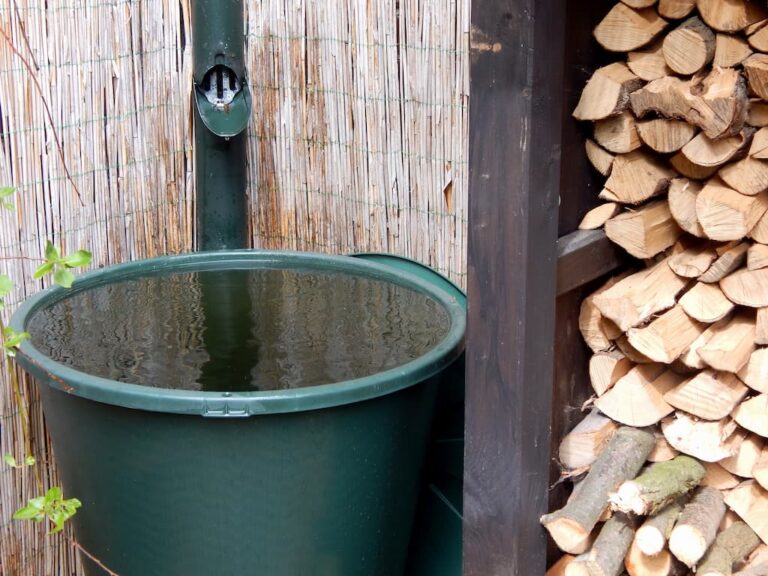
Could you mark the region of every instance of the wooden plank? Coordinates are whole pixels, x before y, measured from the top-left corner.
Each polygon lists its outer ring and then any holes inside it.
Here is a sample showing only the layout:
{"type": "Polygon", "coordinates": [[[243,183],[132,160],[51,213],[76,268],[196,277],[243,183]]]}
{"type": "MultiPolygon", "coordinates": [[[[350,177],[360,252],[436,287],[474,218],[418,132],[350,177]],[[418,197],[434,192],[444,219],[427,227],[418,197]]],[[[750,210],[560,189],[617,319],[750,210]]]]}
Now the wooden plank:
{"type": "Polygon", "coordinates": [[[606,237],[603,230],[578,230],[558,239],[557,244],[557,297],[577,288],[616,269],[627,261],[627,256],[614,244],[606,237]]]}
{"type": "Polygon", "coordinates": [[[466,357],[466,434],[464,488],[464,576],[545,574],[546,535],[537,520],[547,510],[552,399],[557,227],[560,160],[565,0],[472,0],[472,12],[469,161],[468,326],[466,357]]]}

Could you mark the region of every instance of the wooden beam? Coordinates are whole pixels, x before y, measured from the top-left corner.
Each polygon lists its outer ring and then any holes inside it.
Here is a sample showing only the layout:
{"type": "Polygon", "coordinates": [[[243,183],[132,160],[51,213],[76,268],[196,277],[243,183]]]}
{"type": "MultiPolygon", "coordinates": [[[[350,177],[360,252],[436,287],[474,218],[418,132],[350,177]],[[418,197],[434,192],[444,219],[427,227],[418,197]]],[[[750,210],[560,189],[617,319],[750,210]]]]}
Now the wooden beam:
{"type": "Polygon", "coordinates": [[[520,575],[531,576],[545,574],[546,537],[537,520],[547,509],[552,397],[558,219],[565,8],[565,0],[472,0],[469,172],[469,217],[468,276],[469,319],[466,355],[466,433],[464,487],[464,576],[520,575]]]}
{"type": "Polygon", "coordinates": [[[614,270],[626,262],[628,257],[614,244],[607,238],[603,230],[577,230],[558,239],[557,244],[557,297],[584,285],[614,270]]]}

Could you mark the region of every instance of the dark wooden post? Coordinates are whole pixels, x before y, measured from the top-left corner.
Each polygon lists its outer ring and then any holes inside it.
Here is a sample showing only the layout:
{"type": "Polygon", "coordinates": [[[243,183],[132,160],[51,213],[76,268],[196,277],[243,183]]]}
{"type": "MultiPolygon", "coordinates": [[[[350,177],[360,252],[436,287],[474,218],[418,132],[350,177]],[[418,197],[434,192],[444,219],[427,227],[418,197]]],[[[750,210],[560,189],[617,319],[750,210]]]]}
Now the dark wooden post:
{"type": "Polygon", "coordinates": [[[464,576],[541,576],[545,572],[546,539],[537,519],[546,511],[550,462],[550,420],[552,396],[556,282],[556,254],[562,113],[565,0],[472,0],[468,284],[469,307],[464,495],[464,576]]]}

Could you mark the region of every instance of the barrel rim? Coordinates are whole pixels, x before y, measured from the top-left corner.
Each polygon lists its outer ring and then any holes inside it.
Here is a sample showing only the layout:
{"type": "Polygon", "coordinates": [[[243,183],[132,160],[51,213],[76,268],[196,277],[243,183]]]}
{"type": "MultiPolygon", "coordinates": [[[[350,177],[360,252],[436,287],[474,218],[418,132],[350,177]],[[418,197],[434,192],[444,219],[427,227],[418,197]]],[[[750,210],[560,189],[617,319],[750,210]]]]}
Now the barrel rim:
{"type": "Polygon", "coordinates": [[[400,366],[365,377],[334,383],[293,389],[245,392],[210,392],[161,388],[120,382],[79,371],[51,359],[38,350],[29,340],[23,342],[16,356],[18,363],[38,380],[55,389],[97,402],[146,411],[228,418],[307,411],[338,406],[367,400],[393,393],[431,378],[448,366],[463,352],[466,323],[466,309],[454,295],[441,288],[438,280],[433,284],[418,276],[377,262],[348,257],[306,252],[245,250],[227,250],[164,256],[119,264],[85,273],[78,278],[71,289],[52,287],[33,295],[22,304],[11,318],[10,327],[21,332],[35,312],[75,293],[127,279],[166,272],[276,267],[306,268],[355,274],[390,282],[425,293],[442,305],[449,314],[451,325],[443,339],[425,354],[400,366]]]}

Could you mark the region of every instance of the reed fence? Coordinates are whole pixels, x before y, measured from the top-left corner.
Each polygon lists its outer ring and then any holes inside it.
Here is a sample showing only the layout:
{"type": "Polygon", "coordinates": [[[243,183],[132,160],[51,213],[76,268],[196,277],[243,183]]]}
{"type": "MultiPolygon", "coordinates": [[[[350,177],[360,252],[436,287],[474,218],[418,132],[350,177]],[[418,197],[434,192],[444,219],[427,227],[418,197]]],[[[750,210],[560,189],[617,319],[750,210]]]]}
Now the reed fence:
{"type": "MultiPolygon", "coordinates": [[[[253,247],[330,252],[385,251],[423,260],[462,285],[465,281],[469,0],[252,0],[247,3],[245,34],[254,111],[248,135],[250,226],[253,247]]],[[[86,248],[94,252],[93,266],[194,249],[194,167],[190,100],[191,70],[190,0],[0,0],[0,185],[18,188],[15,212],[0,211],[0,270],[18,283],[4,318],[24,296],[45,287],[30,277],[48,237],[65,250],[86,248]]],[[[32,470],[0,467],[0,573],[4,576],[52,576],[80,574],[72,544],[64,538],[46,536],[44,527],[9,520],[13,511],[39,491],[32,470]]],[[[56,483],[55,465],[34,385],[23,378],[23,404],[29,412],[36,468],[44,485],[56,483]]],[[[3,371],[0,375],[0,452],[22,456],[22,414],[3,371]]]]}

